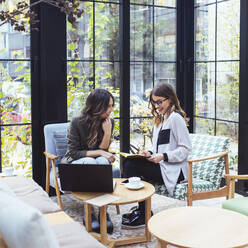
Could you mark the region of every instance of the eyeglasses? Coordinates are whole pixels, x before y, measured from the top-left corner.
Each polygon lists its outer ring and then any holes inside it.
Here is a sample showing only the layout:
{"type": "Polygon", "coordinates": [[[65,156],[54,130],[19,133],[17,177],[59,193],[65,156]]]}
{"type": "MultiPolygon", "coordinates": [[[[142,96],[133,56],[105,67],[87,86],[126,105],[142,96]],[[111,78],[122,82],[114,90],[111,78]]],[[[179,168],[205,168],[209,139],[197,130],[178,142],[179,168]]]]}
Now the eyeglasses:
{"type": "Polygon", "coordinates": [[[155,101],[150,102],[153,103],[151,104],[155,106],[156,105],[161,106],[163,102],[167,100],[169,98],[164,98],[166,99],[155,101]]]}

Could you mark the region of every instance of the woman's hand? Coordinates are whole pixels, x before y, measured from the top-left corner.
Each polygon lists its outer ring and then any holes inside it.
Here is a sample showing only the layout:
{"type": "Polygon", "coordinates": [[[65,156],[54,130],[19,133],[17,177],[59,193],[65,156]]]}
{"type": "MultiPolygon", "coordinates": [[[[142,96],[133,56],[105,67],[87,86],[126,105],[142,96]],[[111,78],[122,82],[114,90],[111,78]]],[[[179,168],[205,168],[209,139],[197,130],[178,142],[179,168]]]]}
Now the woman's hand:
{"type": "Polygon", "coordinates": [[[138,153],[146,157],[147,158],[151,157],[151,153],[148,151],[141,151],[138,153]]]}
{"type": "Polygon", "coordinates": [[[109,162],[112,163],[115,161],[115,158],[113,154],[102,150],[100,150],[101,152],[101,156],[102,156],[108,159],[109,162]]]}
{"type": "Polygon", "coordinates": [[[102,128],[105,134],[111,134],[112,124],[111,120],[112,119],[108,118],[104,120],[102,124],[102,128]]]}
{"type": "Polygon", "coordinates": [[[152,161],[150,162],[158,163],[162,160],[164,160],[164,158],[163,154],[152,154],[154,155],[150,155],[152,156],[146,159],[150,161],[152,161]]]}

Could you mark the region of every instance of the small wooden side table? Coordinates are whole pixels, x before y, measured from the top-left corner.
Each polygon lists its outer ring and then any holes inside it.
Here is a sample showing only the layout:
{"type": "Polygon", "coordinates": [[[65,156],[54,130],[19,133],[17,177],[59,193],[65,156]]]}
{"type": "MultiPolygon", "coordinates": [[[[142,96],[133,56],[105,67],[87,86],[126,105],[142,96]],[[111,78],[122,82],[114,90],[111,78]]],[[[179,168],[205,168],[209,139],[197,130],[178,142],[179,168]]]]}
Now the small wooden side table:
{"type": "Polygon", "coordinates": [[[201,207],[180,207],[166,210],[160,212],[151,217],[148,223],[148,228],[151,233],[158,238],[158,247],[167,247],[168,244],[178,247],[221,248],[219,247],[246,247],[248,244],[248,217],[239,213],[219,208],[201,207]]]}
{"type": "MultiPolygon", "coordinates": [[[[108,245],[109,247],[113,247],[121,245],[136,243],[149,241],[151,240],[151,236],[148,230],[147,225],[148,221],[151,216],[151,196],[155,193],[155,189],[153,185],[144,181],[141,182],[144,183],[144,188],[137,190],[130,190],[125,187],[126,186],[119,183],[126,179],[122,178],[118,179],[114,179],[116,182],[115,191],[111,194],[120,198],[116,201],[109,204],[108,205],[119,205],[145,201],[145,211],[146,219],[145,217],[146,228],[145,235],[136,237],[116,239],[109,239],[107,233],[106,215],[107,209],[107,205],[101,207],[100,208],[100,234],[90,233],[95,237],[101,242],[105,245],[108,245]]],[[[86,230],[91,233],[91,208],[89,203],[85,203],[85,220],[86,230]]],[[[74,192],[72,194],[78,199],[82,200],[86,200],[103,194],[101,193],[74,192]]]]}

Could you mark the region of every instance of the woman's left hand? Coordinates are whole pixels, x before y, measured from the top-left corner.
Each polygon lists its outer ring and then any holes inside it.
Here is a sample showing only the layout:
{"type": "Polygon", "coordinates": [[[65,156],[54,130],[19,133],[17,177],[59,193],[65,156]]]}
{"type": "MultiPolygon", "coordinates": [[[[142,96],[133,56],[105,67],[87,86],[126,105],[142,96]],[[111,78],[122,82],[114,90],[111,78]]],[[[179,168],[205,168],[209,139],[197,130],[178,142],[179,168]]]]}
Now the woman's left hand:
{"type": "Polygon", "coordinates": [[[164,160],[164,158],[163,154],[152,154],[154,155],[150,155],[152,156],[146,159],[150,161],[152,161],[150,162],[158,163],[162,160],[164,160]]]}
{"type": "Polygon", "coordinates": [[[111,120],[112,119],[108,118],[104,120],[102,124],[102,128],[104,132],[104,133],[109,134],[111,134],[112,124],[111,120]]]}

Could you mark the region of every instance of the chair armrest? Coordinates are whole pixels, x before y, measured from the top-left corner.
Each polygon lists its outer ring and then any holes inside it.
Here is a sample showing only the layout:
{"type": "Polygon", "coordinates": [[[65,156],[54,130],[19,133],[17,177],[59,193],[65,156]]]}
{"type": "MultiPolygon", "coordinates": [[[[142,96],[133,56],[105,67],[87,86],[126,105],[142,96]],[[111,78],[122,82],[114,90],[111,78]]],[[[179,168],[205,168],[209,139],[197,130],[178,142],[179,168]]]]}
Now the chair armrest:
{"type": "Polygon", "coordinates": [[[237,175],[225,174],[226,179],[229,183],[230,185],[228,199],[233,198],[234,198],[235,188],[235,180],[248,180],[248,175],[237,175]]]}
{"type": "Polygon", "coordinates": [[[214,154],[210,156],[197,159],[188,160],[188,185],[189,185],[188,189],[191,190],[192,190],[192,179],[193,181],[192,176],[193,176],[192,174],[192,170],[193,164],[194,162],[198,162],[214,159],[220,157],[225,157],[225,169],[226,173],[229,173],[228,158],[228,151],[225,152],[214,154]]]}
{"type": "Polygon", "coordinates": [[[57,159],[58,157],[58,156],[45,152],[44,153],[44,154],[47,158],[52,159],[57,159]]]}
{"type": "MultiPolygon", "coordinates": [[[[220,157],[224,157],[225,163],[225,173],[227,174],[229,173],[228,156],[228,151],[224,151],[226,152],[223,152],[211,155],[211,156],[199,158],[200,159],[194,159],[188,160],[188,187],[187,191],[188,205],[192,205],[192,197],[193,179],[193,171],[192,166],[193,168],[193,163],[198,162],[214,159],[220,157]]],[[[226,183],[228,188],[229,188],[229,180],[226,179],[226,183]]]]}
{"type": "Polygon", "coordinates": [[[227,179],[234,180],[236,179],[241,180],[248,180],[248,175],[237,175],[225,174],[225,176],[227,179]]]}
{"type": "Polygon", "coordinates": [[[222,157],[228,154],[228,151],[225,152],[214,154],[210,156],[197,159],[188,160],[189,163],[197,162],[201,162],[202,161],[214,159],[220,157],[222,157]]]}

